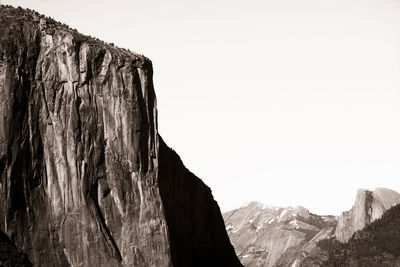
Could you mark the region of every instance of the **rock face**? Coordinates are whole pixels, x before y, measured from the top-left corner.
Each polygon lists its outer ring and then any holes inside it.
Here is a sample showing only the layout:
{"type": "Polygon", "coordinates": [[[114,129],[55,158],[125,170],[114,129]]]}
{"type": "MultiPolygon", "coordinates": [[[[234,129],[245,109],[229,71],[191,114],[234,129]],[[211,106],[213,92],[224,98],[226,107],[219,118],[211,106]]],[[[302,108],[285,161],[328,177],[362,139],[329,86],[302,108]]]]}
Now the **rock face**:
{"type": "Polygon", "coordinates": [[[329,260],[320,266],[334,267],[338,266],[359,267],[367,266],[376,267],[396,267],[400,266],[400,205],[397,205],[385,212],[382,217],[369,224],[362,230],[358,231],[351,237],[347,243],[333,246],[333,248],[330,252],[329,260]]]}
{"type": "Polygon", "coordinates": [[[28,259],[27,255],[20,252],[19,252],[15,246],[8,237],[7,235],[0,231],[0,266],[5,267],[30,267],[32,266],[28,259]]]}
{"type": "Polygon", "coordinates": [[[85,36],[35,12],[7,6],[0,6],[0,152],[0,204],[0,230],[4,232],[20,251],[26,253],[34,266],[213,266],[214,261],[223,264],[217,266],[241,266],[223,228],[223,221],[209,189],[196,178],[183,173],[183,166],[165,144],[159,145],[156,102],[152,81],[152,68],[150,59],[85,36]],[[189,203],[178,200],[194,194],[189,203]],[[202,264],[195,261],[204,256],[202,264]],[[203,224],[193,220],[200,218],[203,224]],[[176,202],[182,206],[173,207],[176,202]],[[165,166],[171,163],[178,166],[165,166]],[[171,188],[170,183],[178,187],[171,188]]]}
{"type": "Polygon", "coordinates": [[[335,233],[338,240],[343,243],[348,241],[355,232],[364,228],[364,227],[382,216],[384,212],[392,207],[392,206],[400,203],[400,194],[392,190],[383,188],[378,188],[373,191],[370,191],[362,189],[358,190],[356,200],[354,205],[350,211],[343,212],[339,218],[335,233]]]}
{"type": "Polygon", "coordinates": [[[283,208],[267,206],[256,202],[252,202],[240,208],[223,214],[229,237],[243,265],[247,267],[258,266],[268,267],[277,266],[300,266],[301,262],[318,248],[317,243],[321,240],[332,236],[337,219],[333,216],[319,216],[311,213],[306,209],[302,207],[290,208],[283,208]]]}
{"type": "Polygon", "coordinates": [[[165,144],[160,137],[160,142],[159,155],[160,159],[159,168],[159,185],[161,197],[166,214],[166,218],[171,240],[171,253],[174,266],[214,266],[218,267],[223,266],[241,266],[240,262],[234,253],[233,246],[229,243],[229,238],[226,232],[224,222],[217,203],[214,201],[210,189],[198,178],[188,170],[184,166],[178,155],[165,144]]]}

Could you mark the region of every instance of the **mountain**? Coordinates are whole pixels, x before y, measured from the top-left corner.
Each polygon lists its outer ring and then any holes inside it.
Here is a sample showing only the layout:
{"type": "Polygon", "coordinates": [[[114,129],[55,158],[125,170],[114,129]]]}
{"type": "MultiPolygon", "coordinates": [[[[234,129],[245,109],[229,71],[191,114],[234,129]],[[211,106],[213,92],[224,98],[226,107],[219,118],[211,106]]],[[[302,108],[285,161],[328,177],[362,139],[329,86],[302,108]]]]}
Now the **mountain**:
{"type": "Polygon", "coordinates": [[[330,252],[330,256],[328,261],[324,263],[324,266],[333,267],[339,266],[360,267],[364,266],[379,267],[396,267],[400,266],[400,205],[396,205],[384,213],[382,217],[369,224],[363,229],[358,231],[351,237],[347,243],[333,246],[330,252]]]}
{"type": "Polygon", "coordinates": [[[355,232],[364,228],[364,227],[382,216],[384,212],[393,206],[400,203],[400,194],[392,190],[384,188],[378,188],[373,191],[362,189],[358,190],[355,203],[350,211],[343,212],[339,218],[337,226],[335,231],[335,235],[339,241],[343,243],[348,241],[355,232]]]}
{"type": "MultiPolygon", "coordinates": [[[[343,212],[340,217],[328,216],[321,216],[313,214],[303,207],[287,208],[273,207],[254,202],[245,205],[238,209],[224,213],[223,215],[229,236],[243,265],[247,267],[260,266],[266,267],[279,266],[285,267],[302,266],[306,267],[317,266],[327,266],[329,258],[332,262],[337,262],[349,251],[350,258],[360,252],[356,249],[352,251],[345,244],[357,232],[373,223],[381,217],[388,210],[394,205],[400,203],[400,194],[392,190],[383,188],[378,188],[372,191],[362,189],[358,190],[355,203],[350,211],[343,212]]],[[[387,234],[378,232],[375,236],[378,240],[384,238],[387,234]]],[[[348,261],[345,265],[333,265],[336,266],[350,266],[348,261]]],[[[375,254],[371,251],[372,255],[378,255],[375,249],[375,254]]],[[[370,266],[368,265],[354,265],[358,266],[370,266]]],[[[398,255],[388,257],[392,258],[398,255]]]]}
{"type": "Polygon", "coordinates": [[[300,206],[293,208],[292,207],[284,208],[267,206],[256,202],[252,202],[240,208],[223,214],[228,234],[243,265],[247,267],[258,266],[297,266],[310,253],[315,250],[319,240],[327,238],[333,235],[337,217],[331,216],[319,216],[311,213],[306,209],[300,206]]]}
{"type": "Polygon", "coordinates": [[[0,128],[0,229],[4,235],[0,248],[0,260],[9,257],[13,253],[24,261],[24,253],[34,266],[241,266],[227,235],[218,205],[213,199],[211,191],[202,181],[185,168],[178,155],[164,143],[158,133],[156,100],[152,79],[152,63],[146,57],[81,34],[65,25],[30,10],[0,5],[0,128]]]}

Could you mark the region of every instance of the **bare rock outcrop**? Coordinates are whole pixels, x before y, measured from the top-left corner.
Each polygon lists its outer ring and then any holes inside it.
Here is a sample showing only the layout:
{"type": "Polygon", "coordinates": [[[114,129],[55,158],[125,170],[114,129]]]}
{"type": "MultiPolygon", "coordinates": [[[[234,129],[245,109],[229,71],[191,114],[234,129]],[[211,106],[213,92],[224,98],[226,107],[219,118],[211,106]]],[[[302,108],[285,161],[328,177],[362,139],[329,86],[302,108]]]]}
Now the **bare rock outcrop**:
{"type": "Polygon", "coordinates": [[[223,220],[208,188],[190,178],[182,177],[183,182],[198,184],[196,190],[184,187],[172,191],[159,189],[159,177],[163,177],[164,184],[174,183],[175,173],[164,174],[158,165],[164,160],[160,159],[156,101],[152,80],[152,63],[145,57],[83,35],[51,19],[29,10],[0,5],[0,115],[0,215],[0,228],[19,250],[27,254],[31,263],[36,266],[218,266],[195,264],[199,255],[204,255],[204,264],[217,262],[230,266],[241,266],[233,263],[237,259],[224,230],[220,233],[223,220]],[[186,207],[178,208],[170,207],[175,200],[198,192],[204,192],[190,203],[181,203],[193,209],[200,207],[195,215],[206,220],[213,218],[212,224],[207,222],[199,228],[195,228],[196,222],[192,221],[192,211],[186,207]],[[184,256],[190,265],[182,265],[179,260],[183,241],[193,245],[186,250],[189,254],[184,256]],[[181,219],[179,223],[190,229],[191,234],[182,240],[178,235],[187,233],[170,222],[175,222],[174,216],[181,219]],[[203,235],[208,236],[207,240],[199,240],[203,235]],[[211,247],[210,251],[204,252],[207,246],[211,247]]]}
{"type": "Polygon", "coordinates": [[[348,241],[355,232],[362,229],[366,226],[382,216],[385,211],[391,208],[391,207],[400,203],[400,194],[392,190],[384,188],[378,188],[372,191],[361,189],[358,190],[355,203],[350,211],[346,211],[339,217],[337,226],[335,232],[335,234],[338,240],[343,243],[348,241]]]}

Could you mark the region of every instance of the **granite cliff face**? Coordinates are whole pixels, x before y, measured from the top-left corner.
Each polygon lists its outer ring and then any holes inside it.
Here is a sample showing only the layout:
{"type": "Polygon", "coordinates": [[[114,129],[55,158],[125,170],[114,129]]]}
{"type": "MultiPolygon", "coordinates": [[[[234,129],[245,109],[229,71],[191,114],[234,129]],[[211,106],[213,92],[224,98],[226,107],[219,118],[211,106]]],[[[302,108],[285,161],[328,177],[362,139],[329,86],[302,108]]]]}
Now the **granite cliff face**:
{"type": "Polygon", "coordinates": [[[238,209],[224,213],[223,215],[229,236],[243,265],[247,267],[258,266],[268,267],[277,266],[300,266],[303,260],[314,253],[317,248],[317,244],[320,240],[332,237],[336,223],[336,218],[333,216],[319,216],[311,213],[306,209],[302,207],[290,208],[283,208],[267,206],[256,202],[252,202],[238,209]]]}
{"type": "Polygon", "coordinates": [[[345,244],[334,244],[329,251],[329,260],[325,262],[322,266],[333,267],[341,266],[352,267],[362,267],[366,266],[377,267],[396,267],[400,266],[400,205],[397,205],[385,212],[382,217],[376,220],[361,230],[356,232],[345,244]]]}
{"type": "Polygon", "coordinates": [[[157,130],[157,116],[156,101],[152,80],[152,64],[147,58],[82,35],[64,25],[31,11],[0,5],[0,157],[0,204],[0,229],[15,246],[16,250],[27,254],[31,263],[37,266],[241,266],[224,230],[224,224],[217,205],[212,198],[211,191],[193,175],[183,174],[184,167],[175,154],[160,140],[157,130]]]}
{"type": "Polygon", "coordinates": [[[384,212],[393,206],[400,203],[400,194],[392,190],[383,188],[378,188],[372,191],[362,189],[358,190],[356,200],[354,205],[350,211],[343,212],[339,218],[335,233],[338,240],[343,243],[348,241],[355,232],[362,229],[366,226],[382,216],[384,212]]]}

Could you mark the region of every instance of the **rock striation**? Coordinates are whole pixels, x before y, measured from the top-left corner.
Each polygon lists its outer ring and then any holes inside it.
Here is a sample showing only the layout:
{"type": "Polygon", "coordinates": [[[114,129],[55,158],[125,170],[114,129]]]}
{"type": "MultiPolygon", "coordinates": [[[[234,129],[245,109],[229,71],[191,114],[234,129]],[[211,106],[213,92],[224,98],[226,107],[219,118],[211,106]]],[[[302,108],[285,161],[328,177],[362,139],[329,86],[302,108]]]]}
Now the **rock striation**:
{"type": "Polygon", "coordinates": [[[158,135],[156,99],[152,81],[152,63],[145,57],[86,36],[36,12],[8,6],[0,6],[0,115],[0,204],[0,229],[15,246],[16,251],[25,252],[33,266],[241,266],[226,234],[218,206],[212,197],[211,190],[185,169],[178,156],[163,143],[158,135]]]}
{"type": "Polygon", "coordinates": [[[339,218],[335,233],[337,240],[343,243],[348,241],[355,232],[362,229],[366,226],[382,216],[385,211],[391,208],[391,207],[400,203],[400,194],[392,190],[384,188],[378,188],[372,191],[361,189],[358,190],[355,203],[350,211],[343,212],[339,218]]]}

